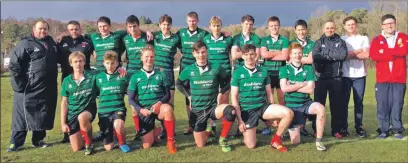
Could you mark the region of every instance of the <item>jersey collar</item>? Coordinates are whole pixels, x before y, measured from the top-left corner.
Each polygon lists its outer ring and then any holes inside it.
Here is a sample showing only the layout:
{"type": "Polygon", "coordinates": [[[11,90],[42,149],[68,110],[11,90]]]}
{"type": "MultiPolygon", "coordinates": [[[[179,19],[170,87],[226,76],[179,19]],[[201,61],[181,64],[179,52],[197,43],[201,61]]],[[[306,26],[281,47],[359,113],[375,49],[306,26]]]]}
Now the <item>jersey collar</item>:
{"type": "Polygon", "coordinates": [[[290,65],[294,70],[295,75],[297,75],[299,73],[303,72],[303,64],[302,64],[298,67],[294,66],[291,62],[290,65]]]}
{"type": "Polygon", "coordinates": [[[218,38],[217,40],[211,33],[211,40],[216,41],[214,42],[221,41],[224,39],[224,36],[221,32],[221,34],[218,38]]]}
{"type": "Polygon", "coordinates": [[[251,76],[257,72],[258,70],[256,66],[255,67],[254,71],[252,71],[249,69],[244,65],[242,66],[246,71],[247,69],[247,71],[250,75],[251,76]]]}
{"type": "Polygon", "coordinates": [[[251,38],[252,33],[249,34],[248,37],[245,37],[241,31],[241,37],[243,38],[244,42],[246,42],[250,40],[251,38]]]}
{"type": "Polygon", "coordinates": [[[149,73],[142,68],[141,67],[141,71],[143,71],[147,77],[148,78],[149,78],[153,75],[155,74],[155,69],[153,66],[153,70],[149,73]]]}
{"type": "Polygon", "coordinates": [[[196,66],[199,70],[201,75],[202,74],[205,72],[209,71],[210,67],[208,61],[207,64],[204,68],[200,66],[197,65],[197,63],[195,63],[196,66]]]}

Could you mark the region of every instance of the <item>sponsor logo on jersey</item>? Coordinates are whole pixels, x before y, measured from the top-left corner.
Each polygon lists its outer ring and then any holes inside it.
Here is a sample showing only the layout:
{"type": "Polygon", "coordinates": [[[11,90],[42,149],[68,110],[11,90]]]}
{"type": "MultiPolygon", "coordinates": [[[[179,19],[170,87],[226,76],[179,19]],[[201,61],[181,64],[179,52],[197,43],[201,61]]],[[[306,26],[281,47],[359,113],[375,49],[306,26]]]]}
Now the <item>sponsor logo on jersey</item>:
{"type": "Polygon", "coordinates": [[[141,79],[142,78],[137,78],[138,83],[141,79]]]}
{"type": "Polygon", "coordinates": [[[190,75],[193,76],[194,76],[194,72],[190,72],[190,75]]]}
{"type": "Polygon", "coordinates": [[[240,78],[244,78],[245,76],[246,75],[242,74],[241,73],[240,78]]]}
{"type": "Polygon", "coordinates": [[[303,71],[303,76],[306,76],[307,75],[306,70],[304,73],[303,71]]]}
{"type": "Polygon", "coordinates": [[[71,83],[70,85],[69,83],[68,88],[71,89],[72,87],[71,83]]]}
{"type": "Polygon", "coordinates": [[[41,50],[39,48],[35,47],[34,50],[34,52],[39,52],[41,50]]]}
{"type": "Polygon", "coordinates": [[[69,44],[65,43],[64,42],[63,47],[67,47],[68,45],[69,44]]]}
{"type": "Polygon", "coordinates": [[[99,83],[103,82],[102,81],[102,79],[98,79],[99,83]]]}
{"type": "Polygon", "coordinates": [[[335,43],[335,47],[337,48],[340,44],[341,43],[335,43]]]}

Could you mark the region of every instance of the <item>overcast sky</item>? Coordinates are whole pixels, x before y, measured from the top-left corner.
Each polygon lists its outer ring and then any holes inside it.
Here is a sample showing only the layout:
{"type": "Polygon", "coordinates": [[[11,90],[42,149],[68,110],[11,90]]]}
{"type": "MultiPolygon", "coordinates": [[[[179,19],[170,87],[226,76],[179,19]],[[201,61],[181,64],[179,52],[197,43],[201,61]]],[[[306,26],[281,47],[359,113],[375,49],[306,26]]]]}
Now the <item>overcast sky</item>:
{"type": "Polygon", "coordinates": [[[127,16],[133,14],[137,16],[144,15],[149,17],[156,23],[161,15],[167,14],[173,17],[173,26],[185,26],[185,15],[192,10],[198,12],[200,20],[199,26],[207,26],[210,16],[220,16],[224,25],[234,24],[238,24],[242,15],[249,14],[255,17],[255,25],[258,26],[264,25],[267,18],[271,16],[278,16],[281,20],[282,26],[292,26],[297,19],[303,19],[308,20],[313,14],[320,14],[325,11],[332,10],[343,10],[349,12],[357,8],[361,8],[372,9],[367,1],[358,1],[334,2],[316,1],[304,2],[298,1],[281,2],[277,1],[273,2],[257,1],[259,2],[219,1],[211,0],[207,1],[190,2],[188,1],[122,1],[117,2],[101,1],[89,1],[85,2],[75,1],[71,2],[63,1],[59,2],[47,1],[26,2],[22,1],[15,2],[9,1],[1,1],[1,18],[13,17],[20,20],[29,17],[38,17],[51,18],[63,21],[76,20],[95,20],[102,15],[110,17],[113,22],[124,22],[127,16]]]}

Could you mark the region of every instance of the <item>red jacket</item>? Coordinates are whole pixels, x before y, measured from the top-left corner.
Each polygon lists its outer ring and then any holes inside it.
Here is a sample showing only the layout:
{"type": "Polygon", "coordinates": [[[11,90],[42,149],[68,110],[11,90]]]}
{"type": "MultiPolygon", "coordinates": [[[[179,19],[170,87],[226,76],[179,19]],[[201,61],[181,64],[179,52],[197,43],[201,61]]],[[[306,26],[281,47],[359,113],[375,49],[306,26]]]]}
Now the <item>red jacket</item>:
{"type": "Polygon", "coordinates": [[[376,36],[372,41],[370,48],[370,56],[372,60],[376,62],[376,82],[379,83],[387,83],[385,82],[394,83],[401,83],[405,84],[406,82],[407,72],[406,57],[408,54],[408,35],[404,33],[399,32],[396,39],[394,48],[389,48],[386,39],[381,35],[376,36]],[[390,71],[389,66],[389,61],[393,61],[392,72],[390,71]]]}

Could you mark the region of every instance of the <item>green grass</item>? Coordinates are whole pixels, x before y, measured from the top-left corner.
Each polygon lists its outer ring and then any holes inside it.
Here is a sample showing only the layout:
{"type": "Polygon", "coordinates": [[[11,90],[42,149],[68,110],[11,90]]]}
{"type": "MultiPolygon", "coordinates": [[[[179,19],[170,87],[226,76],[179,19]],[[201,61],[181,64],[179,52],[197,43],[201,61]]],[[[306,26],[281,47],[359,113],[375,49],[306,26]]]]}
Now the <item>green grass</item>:
{"type": "MultiPolygon", "coordinates": [[[[294,146],[288,145],[291,152],[285,153],[279,153],[271,149],[269,146],[270,137],[258,135],[258,145],[256,149],[251,150],[246,148],[241,139],[235,139],[230,141],[233,146],[233,151],[229,153],[222,153],[220,148],[215,141],[206,147],[199,149],[195,147],[193,136],[184,136],[182,133],[187,124],[186,114],[184,107],[184,99],[179,92],[176,93],[175,108],[175,114],[177,119],[176,126],[176,140],[179,152],[175,155],[169,155],[164,142],[148,150],[141,149],[141,141],[133,141],[134,131],[133,124],[131,116],[127,117],[126,124],[128,142],[134,150],[130,153],[123,154],[118,148],[109,152],[104,151],[102,143],[97,143],[97,152],[93,155],[85,157],[82,151],[74,153],[68,144],[59,144],[62,137],[60,128],[59,111],[59,102],[58,104],[54,130],[48,131],[45,141],[53,144],[53,147],[42,149],[36,149],[31,147],[31,134],[28,134],[25,145],[20,152],[12,153],[7,153],[11,131],[11,124],[12,102],[13,94],[8,77],[1,77],[1,162],[102,162],[196,162],[408,162],[408,145],[407,136],[402,140],[397,140],[391,137],[384,140],[376,139],[376,129],[378,125],[376,114],[376,104],[374,91],[375,75],[373,70],[369,70],[365,97],[364,102],[365,106],[364,115],[364,124],[369,136],[364,139],[359,138],[353,134],[349,137],[341,140],[337,140],[330,136],[330,115],[329,108],[327,108],[328,123],[326,129],[324,141],[328,148],[327,152],[318,152],[315,147],[313,138],[304,138],[302,145],[294,146]]],[[[353,109],[353,104],[351,99],[349,106],[349,131],[353,133],[354,120],[353,109]]],[[[408,102],[406,98],[402,117],[405,128],[408,128],[408,117],[407,106],[408,102]]],[[[97,123],[93,123],[94,128],[98,129],[97,123]]],[[[284,144],[289,144],[289,140],[285,140],[284,144]]],[[[309,121],[307,127],[311,131],[309,121]]],[[[132,113],[128,108],[128,115],[132,113]]],[[[261,122],[259,128],[264,127],[261,122]]],[[[219,132],[219,122],[217,122],[219,132]]]]}

